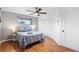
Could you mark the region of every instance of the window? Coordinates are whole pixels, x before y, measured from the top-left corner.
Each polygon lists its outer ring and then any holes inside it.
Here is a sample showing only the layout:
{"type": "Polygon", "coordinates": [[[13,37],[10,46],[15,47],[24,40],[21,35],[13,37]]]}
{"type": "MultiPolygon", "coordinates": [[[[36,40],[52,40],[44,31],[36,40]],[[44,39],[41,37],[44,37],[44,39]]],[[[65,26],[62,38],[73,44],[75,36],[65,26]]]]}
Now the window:
{"type": "Polygon", "coordinates": [[[32,19],[19,19],[19,24],[23,24],[30,25],[32,24],[32,19]]]}
{"type": "Polygon", "coordinates": [[[19,18],[18,23],[18,31],[23,32],[31,31],[31,29],[30,25],[32,25],[32,19],[28,19],[24,18],[26,19],[22,18],[19,18]]]}

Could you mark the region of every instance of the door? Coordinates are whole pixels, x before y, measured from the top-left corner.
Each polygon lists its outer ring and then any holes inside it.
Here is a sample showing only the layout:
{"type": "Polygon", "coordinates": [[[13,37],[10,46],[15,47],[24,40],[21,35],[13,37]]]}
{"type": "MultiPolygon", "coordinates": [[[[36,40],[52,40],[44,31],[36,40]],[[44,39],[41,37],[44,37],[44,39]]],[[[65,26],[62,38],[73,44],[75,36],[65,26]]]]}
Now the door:
{"type": "Polygon", "coordinates": [[[64,19],[63,17],[64,21],[64,46],[71,48],[75,50],[79,51],[79,11],[71,11],[73,12],[69,12],[64,14],[64,19]]]}

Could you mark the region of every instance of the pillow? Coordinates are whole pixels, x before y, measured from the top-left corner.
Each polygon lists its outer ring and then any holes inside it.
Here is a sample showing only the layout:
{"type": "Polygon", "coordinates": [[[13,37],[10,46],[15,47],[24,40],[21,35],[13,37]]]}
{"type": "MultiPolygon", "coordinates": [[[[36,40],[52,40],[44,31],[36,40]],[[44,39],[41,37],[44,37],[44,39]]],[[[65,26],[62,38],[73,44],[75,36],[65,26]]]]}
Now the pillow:
{"type": "Polygon", "coordinates": [[[28,25],[24,24],[20,24],[18,27],[18,31],[17,29],[18,32],[23,32],[32,31],[31,27],[28,25]]]}
{"type": "Polygon", "coordinates": [[[28,25],[25,26],[26,30],[27,31],[32,31],[31,27],[28,25]]]}

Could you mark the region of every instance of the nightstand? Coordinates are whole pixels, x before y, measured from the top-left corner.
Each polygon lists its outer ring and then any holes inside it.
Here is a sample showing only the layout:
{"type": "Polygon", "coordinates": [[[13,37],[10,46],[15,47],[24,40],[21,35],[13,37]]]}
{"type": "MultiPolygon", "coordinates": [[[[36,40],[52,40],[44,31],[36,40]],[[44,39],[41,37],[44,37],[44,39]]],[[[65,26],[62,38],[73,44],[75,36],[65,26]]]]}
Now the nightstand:
{"type": "Polygon", "coordinates": [[[14,42],[16,39],[16,35],[18,34],[14,33],[10,33],[9,38],[10,40],[11,38],[14,42]]]}
{"type": "Polygon", "coordinates": [[[17,33],[16,35],[17,30],[16,26],[10,26],[9,31],[10,29],[10,35],[9,33],[10,40],[11,38],[14,42],[16,39],[16,37],[17,33]]]}

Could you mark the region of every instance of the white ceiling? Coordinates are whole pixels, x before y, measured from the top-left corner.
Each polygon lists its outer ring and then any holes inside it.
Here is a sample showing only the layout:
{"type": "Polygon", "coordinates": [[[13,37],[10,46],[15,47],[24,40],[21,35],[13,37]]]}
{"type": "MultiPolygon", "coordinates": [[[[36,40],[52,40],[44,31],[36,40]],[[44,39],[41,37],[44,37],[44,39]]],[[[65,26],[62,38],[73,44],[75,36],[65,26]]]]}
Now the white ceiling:
{"type": "Polygon", "coordinates": [[[26,11],[26,10],[30,9],[29,10],[34,8],[28,7],[3,7],[2,10],[4,11],[16,13],[20,14],[29,15],[31,13],[26,11]]]}
{"type": "MultiPolygon", "coordinates": [[[[27,10],[34,10],[35,12],[35,8],[33,7],[2,7],[3,12],[4,11],[16,13],[21,14],[28,15],[32,13],[30,12],[25,11],[27,10]]],[[[56,9],[56,7],[41,7],[42,9],[42,11],[46,11],[48,16],[49,14],[50,16],[53,12],[54,14],[54,12],[56,9]]],[[[72,10],[79,9],[78,7],[63,7],[61,8],[63,12],[71,11],[72,10]]],[[[36,15],[31,15],[34,16],[36,15]]],[[[46,16],[46,15],[42,15],[45,16],[46,16]]]]}
{"type": "Polygon", "coordinates": [[[62,7],[61,10],[62,8],[62,12],[67,12],[75,10],[79,10],[79,7],[62,7]]]}

